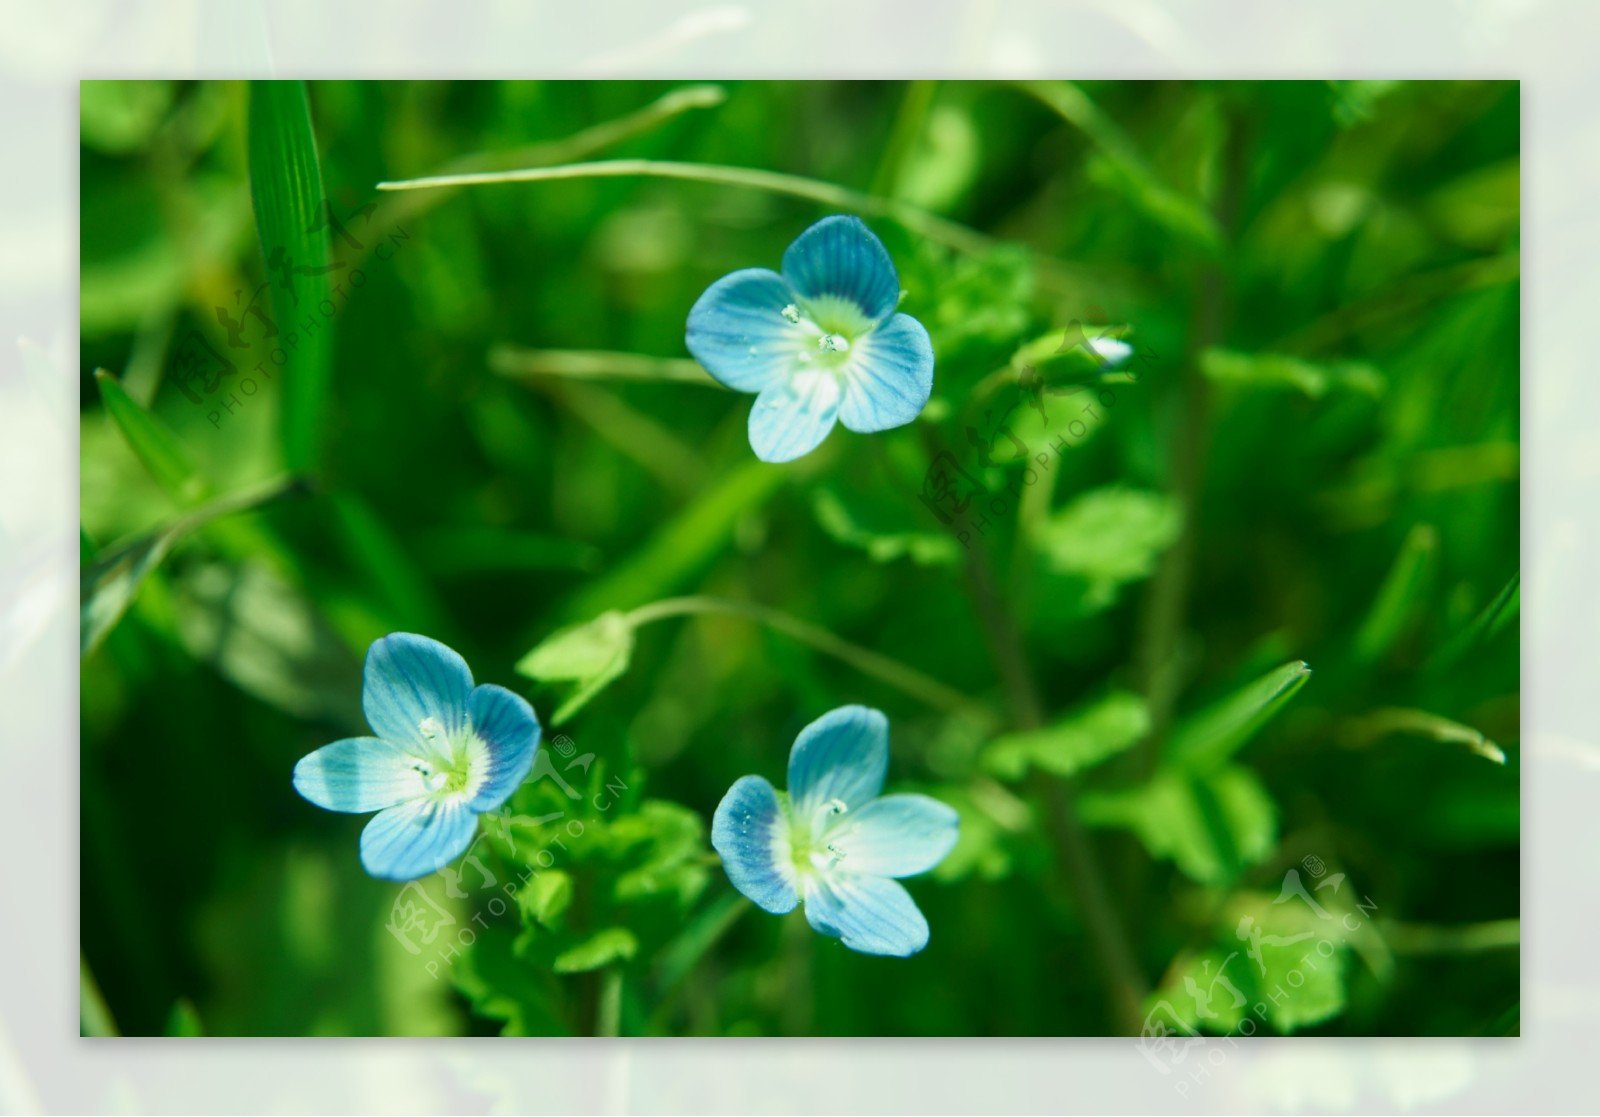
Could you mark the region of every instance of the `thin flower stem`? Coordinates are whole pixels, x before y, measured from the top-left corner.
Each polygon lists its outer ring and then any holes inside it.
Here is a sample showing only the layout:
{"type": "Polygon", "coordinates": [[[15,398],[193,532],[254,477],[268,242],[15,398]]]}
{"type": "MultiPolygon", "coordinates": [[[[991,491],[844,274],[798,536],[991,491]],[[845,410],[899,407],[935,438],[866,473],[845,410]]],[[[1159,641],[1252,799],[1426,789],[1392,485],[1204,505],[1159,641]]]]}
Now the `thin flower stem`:
{"type": "MultiPolygon", "coordinates": [[[[1043,802],[1051,836],[1058,848],[1061,863],[1091,942],[1106,968],[1114,1025],[1124,1034],[1137,1035],[1142,1025],[1145,985],[1128,942],[1122,919],[1113,905],[1087,832],[1076,814],[1070,795],[1075,783],[1035,770],[1030,777],[1033,789],[1043,802]]],[[[976,546],[968,552],[968,584],[1018,727],[1026,731],[1044,725],[1044,710],[1022,640],[996,591],[986,553],[976,546]]]]}
{"type": "Polygon", "coordinates": [[[734,616],[754,621],[808,645],[932,706],[990,726],[1000,721],[993,710],[956,690],[896,660],[844,640],[827,630],[777,610],[751,602],[702,596],[692,596],[660,600],[629,612],[627,620],[635,627],[670,617],[700,614],[734,616]]]}
{"type": "Polygon", "coordinates": [[[994,239],[907,203],[863,193],[823,181],[754,168],[641,159],[620,159],[494,172],[443,175],[377,183],[377,189],[385,191],[411,190],[600,177],[659,177],[752,188],[787,195],[895,220],[913,232],[970,254],[983,254],[998,244],[994,239]]]}

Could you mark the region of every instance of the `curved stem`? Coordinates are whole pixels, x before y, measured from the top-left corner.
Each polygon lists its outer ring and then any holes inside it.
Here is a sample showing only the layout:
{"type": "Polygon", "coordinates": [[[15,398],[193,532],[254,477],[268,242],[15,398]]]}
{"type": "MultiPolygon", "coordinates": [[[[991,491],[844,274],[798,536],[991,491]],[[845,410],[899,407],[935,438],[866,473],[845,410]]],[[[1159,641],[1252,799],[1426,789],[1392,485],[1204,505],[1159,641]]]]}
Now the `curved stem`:
{"type": "Polygon", "coordinates": [[[659,177],[754,188],[893,219],[914,232],[966,253],[981,254],[997,245],[994,239],[911,205],[805,177],[746,167],[639,159],[619,159],[481,173],[451,174],[377,183],[377,189],[385,191],[411,190],[598,177],[659,177]]]}
{"type": "Polygon", "coordinates": [[[698,615],[735,616],[754,621],[803,643],[932,706],[991,725],[999,720],[992,710],[958,691],[896,660],[844,640],[827,630],[777,610],[751,602],[702,596],[688,596],[661,600],[632,610],[626,617],[634,627],[675,616],[698,615]]]}

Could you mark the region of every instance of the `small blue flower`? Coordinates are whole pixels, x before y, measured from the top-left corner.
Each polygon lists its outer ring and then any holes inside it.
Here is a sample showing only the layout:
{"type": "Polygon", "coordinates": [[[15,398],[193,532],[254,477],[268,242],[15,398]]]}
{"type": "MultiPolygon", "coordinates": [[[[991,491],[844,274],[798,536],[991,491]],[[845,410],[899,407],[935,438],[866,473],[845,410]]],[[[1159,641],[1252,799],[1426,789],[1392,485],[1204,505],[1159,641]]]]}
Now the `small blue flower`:
{"type": "Polygon", "coordinates": [[[781,275],[768,269],[746,268],[720,278],[705,291],[689,313],[685,343],[695,358],[718,382],[738,391],[758,394],[749,417],[749,438],[756,455],[767,462],[784,462],[799,458],[819,445],[839,420],[852,431],[867,433],[899,427],[913,421],[931,397],[934,356],[928,333],[914,317],[894,312],[901,293],[897,272],[882,242],[856,216],[829,216],[806,229],[784,252],[781,275]]]}
{"type": "Polygon", "coordinates": [[[738,779],[719,804],[713,820],[712,842],[734,887],[764,910],[776,914],[790,913],[802,900],[812,928],[859,952],[904,957],[922,950],[929,940],[929,925],[907,891],[894,879],[932,870],[950,851],[958,837],[958,815],[951,807],[919,793],[880,796],[888,764],[888,723],[881,711],[848,705],[823,715],[800,732],[789,757],[787,794],[777,792],[765,778],[752,775],[738,779]]]}
{"type": "Polygon", "coordinates": [[[374,877],[399,881],[421,877],[442,868],[468,849],[477,831],[477,817],[502,805],[530,771],[541,736],[539,721],[526,699],[495,685],[474,686],[470,670],[460,655],[436,640],[398,632],[379,639],[370,647],[364,667],[363,710],[376,737],[344,738],[301,758],[292,775],[295,789],[310,802],[328,810],[352,813],[379,812],[362,831],[359,851],[364,868],[374,877]]]}

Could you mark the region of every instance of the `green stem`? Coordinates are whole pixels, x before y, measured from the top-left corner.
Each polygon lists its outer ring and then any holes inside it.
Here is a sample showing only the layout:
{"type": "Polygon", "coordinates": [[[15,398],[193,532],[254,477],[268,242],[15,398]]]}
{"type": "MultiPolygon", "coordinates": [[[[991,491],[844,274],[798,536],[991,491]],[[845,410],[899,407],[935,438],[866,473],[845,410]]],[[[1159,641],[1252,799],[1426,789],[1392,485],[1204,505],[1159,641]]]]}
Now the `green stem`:
{"type": "Polygon", "coordinates": [[[624,977],[620,965],[610,965],[601,970],[597,989],[596,1022],[596,1035],[603,1037],[618,1037],[620,1033],[622,994],[624,977]]]}
{"type": "Polygon", "coordinates": [[[686,358],[664,358],[626,352],[536,349],[523,349],[508,345],[498,345],[489,354],[489,367],[494,373],[514,380],[553,377],[583,380],[614,380],[647,383],[678,382],[731,391],[711,377],[696,361],[686,358]]]}
{"type": "Polygon", "coordinates": [[[771,608],[750,602],[701,596],[688,596],[661,600],[635,609],[626,616],[629,623],[636,627],[666,618],[689,615],[719,615],[739,617],[756,622],[799,641],[932,706],[989,725],[999,722],[995,713],[983,704],[896,660],[844,640],[827,630],[771,608]]]}
{"type": "MultiPolygon", "coordinates": [[[[1075,783],[1034,769],[1030,777],[1032,788],[1044,804],[1049,830],[1091,943],[1105,966],[1113,1021],[1122,1034],[1138,1034],[1142,1026],[1145,989],[1120,916],[1111,900],[1089,837],[1071,802],[1075,783]]],[[[979,546],[968,551],[967,580],[994,660],[1007,693],[1018,729],[1029,730],[1044,724],[1044,707],[1019,633],[996,593],[986,553],[979,546]]]]}
{"type": "Polygon", "coordinates": [[[869,194],[814,179],[755,168],[641,159],[620,159],[484,173],[454,174],[378,183],[377,188],[384,191],[414,190],[601,177],[657,177],[751,188],[790,196],[897,221],[911,231],[965,253],[983,255],[998,244],[993,238],[906,203],[869,194]]]}

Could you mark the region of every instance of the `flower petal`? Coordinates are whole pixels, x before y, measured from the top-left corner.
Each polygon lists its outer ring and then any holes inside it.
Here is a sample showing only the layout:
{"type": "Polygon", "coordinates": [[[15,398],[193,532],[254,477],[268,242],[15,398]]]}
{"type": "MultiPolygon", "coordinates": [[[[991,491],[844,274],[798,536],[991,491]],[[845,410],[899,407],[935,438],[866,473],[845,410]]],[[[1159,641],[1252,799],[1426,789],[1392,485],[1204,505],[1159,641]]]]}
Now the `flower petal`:
{"type": "Polygon", "coordinates": [[[423,636],[399,632],[379,639],[369,649],[364,666],[363,712],[376,735],[401,746],[420,750],[425,755],[438,755],[443,742],[455,739],[466,727],[468,699],[473,685],[470,670],[460,655],[442,643],[423,636]],[[430,717],[438,726],[431,737],[424,731],[423,722],[430,717]]]}
{"type": "Polygon", "coordinates": [[[788,788],[797,819],[810,820],[830,800],[841,800],[847,809],[855,809],[877,796],[883,787],[888,763],[888,722],[883,712],[853,704],[830,711],[803,729],[792,748],[788,766],[788,788]]]}
{"type": "Polygon", "coordinates": [[[933,869],[950,851],[959,835],[959,816],[952,807],[921,794],[898,794],[879,798],[839,818],[827,835],[827,841],[841,855],[842,867],[851,872],[887,877],[906,877],[933,869]]]}
{"type": "Polygon", "coordinates": [[[430,798],[419,799],[381,811],[365,826],[360,839],[360,855],[364,867],[369,874],[380,879],[406,881],[430,874],[447,865],[470,848],[477,830],[477,814],[458,799],[430,798]]]}
{"type": "Polygon", "coordinates": [[[845,299],[857,306],[868,319],[876,322],[892,312],[899,299],[900,285],[896,269],[885,246],[858,217],[837,215],[819,220],[796,238],[785,252],[782,263],[783,276],[798,293],[809,300],[831,296],[845,299]]]}
{"type": "Polygon", "coordinates": [[[815,343],[812,337],[782,313],[786,307],[796,303],[798,297],[781,276],[771,270],[753,268],[736,271],[714,282],[690,309],[685,342],[692,355],[716,380],[738,391],[755,392],[787,378],[804,346],[815,343]]]}
{"type": "Polygon", "coordinates": [[[799,902],[792,860],[788,820],[779,803],[776,791],[766,779],[751,775],[737,780],[720,802],[714,815],[711,842],[720,856],[730,881],[738,890],[764,910],[778,915],[792,911],[799,902]]]}
{"type": "Polygon", "coordinates": [[[486,776],[469,805],[476,812],[491,811],[501,805],[524,780],[532,766],[542,731],[535,712],[526,700],[508,689],[492,684],[483,684],[472,690],[468,705],[473,730],[487,747],[488,759],[486,776]]]}
{"type": "Polygon", "coordinates": [[[423,773],[418,769],[419,758],[387,741],[371,737],[341,739],[302,757],[295,767],[292,780],[296,791],[313,804],[329,810],[351,813],[362,813],[385,809],[418,797],[426,792],[423,773]]]}
{"type": "Polygon", "coordinates": [[[819,933],[840,939],[846,947],[862,953],[905,957],[916,953],[925,947],[929,939],[929,928],[926,920],[905,888],[890,878],[837,871],[813,874],[806,881],[805,910],[808,921],[819,933]]]}
{"type": "Polygon", "coordinates": [[[751,446],[760,460],[777,463],[794,460],[816,448],[831,431],[836,421],[841,395],[839,379],[830,372],[803,372],[762,389],[751,410],[748,427],[751,446]]]}
{"type": "Polygon", "coordinates": [[[911,423],[925,407],[931,395],[934,356],[929,335],[920,322],[906,314],[894,314],[886,323],[857,340],[845,368],[844,398],[839,413],[840,421],[850,430],[865,433],[885,430],[911,423]]]}

